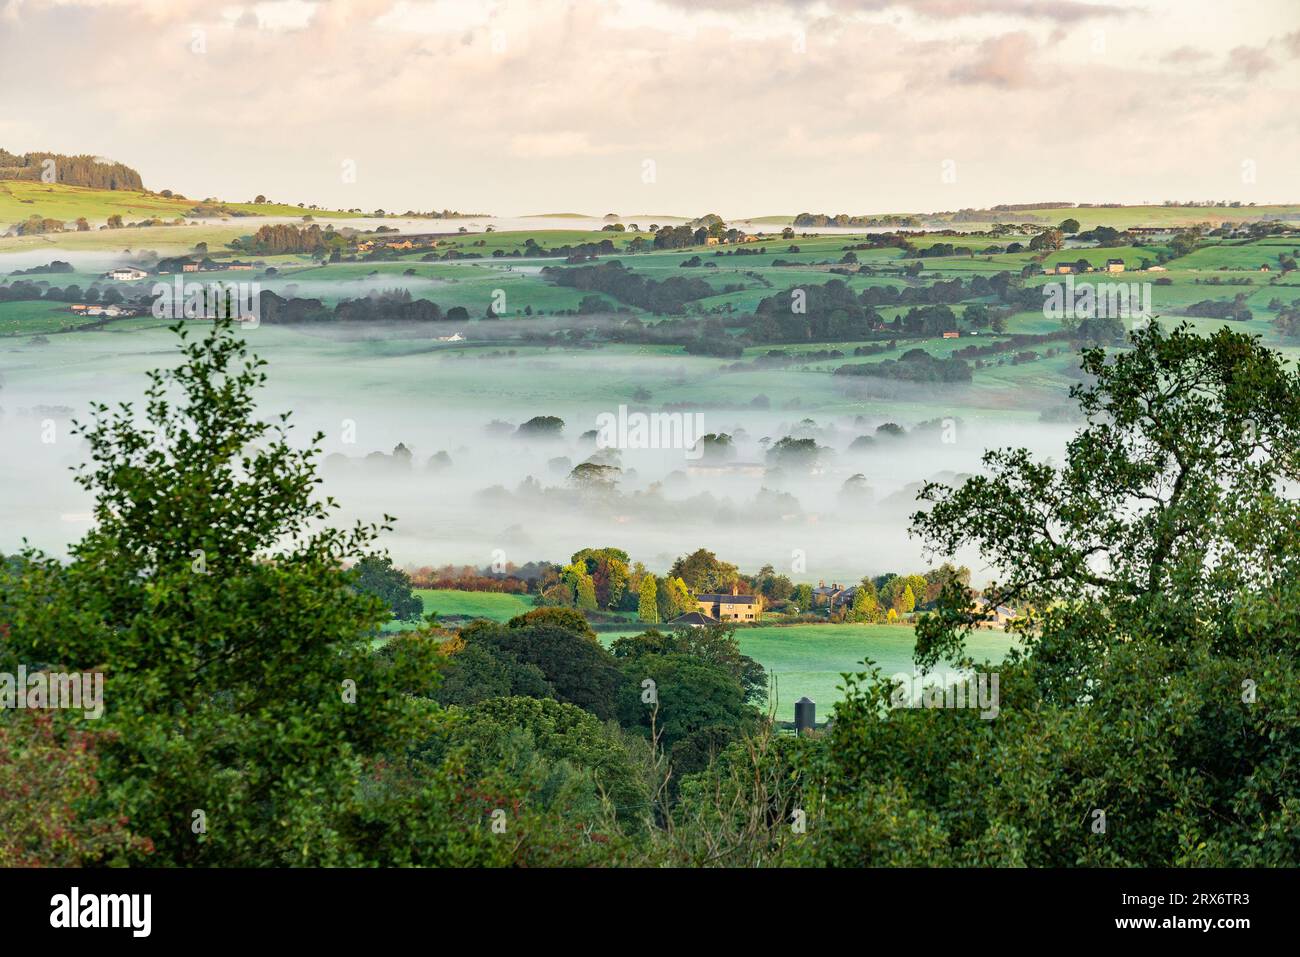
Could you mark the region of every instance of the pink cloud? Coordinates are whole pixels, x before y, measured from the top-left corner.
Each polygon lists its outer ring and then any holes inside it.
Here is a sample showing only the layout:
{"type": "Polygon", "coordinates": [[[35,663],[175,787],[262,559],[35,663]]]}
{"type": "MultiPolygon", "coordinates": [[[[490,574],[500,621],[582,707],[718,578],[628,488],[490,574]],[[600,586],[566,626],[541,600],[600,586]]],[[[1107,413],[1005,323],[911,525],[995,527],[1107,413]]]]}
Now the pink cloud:
{"type": "Polygon", "coordinates": [[[1006,89],[1020,89],[1037,85],[1041,82],[1040,72],[1032,61],[1037,47],[1032,37],[1023,30],[983,40],[979,45],[973,60],[951,71],[950,78],[961,84],[972,85],[986,85],[1006,89]]]}

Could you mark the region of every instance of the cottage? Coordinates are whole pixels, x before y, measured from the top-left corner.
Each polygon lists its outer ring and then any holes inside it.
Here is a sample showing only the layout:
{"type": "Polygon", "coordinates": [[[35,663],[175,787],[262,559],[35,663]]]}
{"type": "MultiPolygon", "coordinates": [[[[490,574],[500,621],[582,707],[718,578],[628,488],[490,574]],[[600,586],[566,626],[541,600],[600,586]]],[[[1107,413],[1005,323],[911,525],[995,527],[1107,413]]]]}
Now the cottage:
{"type": "Polygon", "coordinates": [[[1112,258],[1107,260],[1104,267],[1104,271],[1109,272],[1123,272],[1125,269],[1125,262],[1121,259],[1112,258]]]}
{"type": "Polygon", "coordinates": [[[751,622],[761,620],[762,608],[761,596],[739,595],[737,587],[733,586],[730,594],[721,594],[707,593],[698,595],[696,599],[700,612],[719,621],[728,621],[751,622]]]}
{"type": "Polygon", "coordinates": [[[1076,271],[1074,263],[1058,263],[1055,268],[1055,274],[1071,274],[1076,271]]]}

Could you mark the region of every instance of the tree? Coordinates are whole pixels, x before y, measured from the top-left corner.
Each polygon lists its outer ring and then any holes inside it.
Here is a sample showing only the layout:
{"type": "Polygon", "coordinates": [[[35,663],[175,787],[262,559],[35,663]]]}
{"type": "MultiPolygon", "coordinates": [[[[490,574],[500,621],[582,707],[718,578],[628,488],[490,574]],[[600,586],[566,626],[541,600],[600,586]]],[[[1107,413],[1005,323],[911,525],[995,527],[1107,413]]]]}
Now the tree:
{"type": "Polygon", "coordinates": [[[765,670],[757,661],[741,653],[739,642],[736,638],[734,625],[721,623],[705,627],[683,627],[667,632],[651,629],[639,635],[619,638],[609,647],[616,660],[636,659],[651,655],[684,654],[723,668],[741,684],[746,702],[761,703],[767,699],[767,680],[765,670]]]}
{"type": "MultiPolygon", "coordinates": [[[[890,709],[893,685],[878,672],[857,675],[835,713],[819,788],[826,828],[800,847],[810,863],[875,863],[890,859],[890,848],[866,838],[885,807],[910,822],[923,846],[942,847],[954,863],[1028,866],[1293,866],[1299,852],[1293,827],[1300,728],[1289,718],[1300,705],[1300,660],[1293,637],[1300,614],[1300,503],[1278,491],[1300,481],[1300,374],[1254,337],[1223,329],[1206,337],[1154,324],[1130,335],[1132,350],[1109,357],[1096,348],[1082,354],[1088,380],[1071,391],[1086,419],[1058,464],[1036,460],[1025,448],[986,452],[983,473],[954,488],[931,482],[920,495],[931,507],[913,515],[913,527],[934,554],[975,548],[998,576],[987,597],[1020,607],[1023,652],[989,669],[1001,673],[1000,710],[1015,720],[982,721],[972,712],[890,709]],[[943,775],[915,774],[914,755],[920,751],[943,775]],[[1106,811],[1111,827],[1097,832],[1098,808],[1106,811]]],[[[956,574],[947,579],[936,611],[918,622],[917,665],[962,658],[965,636],[982,618],[956,574]]]]}
{"type": "Polygon", "coordinates": [[[595,590],[597,606],[601,608],[613,609],[618,607],[626,592],[629,578],[628,555],[625,551],[609,547],[600,549],[587,548],[575,553],[570,560],[574,564],[582,563],[591,577],[595,590]]]}
{"type": "Polygon", "coordinates": [[[582,575],[578,580],[575,591],[575,602],[577,608],[585,610],[596,610],[598,606],[594,582],[590,575],[582,575]]]}
{"type": "Polygon", "coordinates": [[[897,594],[894,603],[894,609],[900,614],[907,614],[911,612],[915,609],[916,603],[915,595],[910,584],[904,584],[902,591],[897,594]]]}
{"type": "Polygon", "coordinates": [[[368,556],[351,568],[355,586],[361,592],[376,596],[391,610],[393,619],[401,621],[419,621],[424,613],[423,601],[412,590],[411,579],[407,573],[394,567],[390,557],[368,556]]]}
{"type": "Polygon", "coordinates": [[[663,588],[659,589],[658,594],[659,613],[661,621],[669,622],[681,615],[697,610],[697,606],[686,583],[679,577],[670,576],[663,579],[663,588]]]}
{"type": "Polygon", "coordinates": [[[1130,336],[1134,349],[1109,359],[1101,348],[1084,350],[1082,366],[1096,383],[1072,387],[1088,425],[1069,443],[1063,467],[1037,464],[1025,450],[989,451],[983,460],[991,474],[951,490],[931,482],[920,494],[936,508],[914,517],[917,528],[938,550],[970,540],[995,555],[1003,580],[995,590],[1001,602],[1048,607],[1062,598],[1086,595],[1117,609],[1179,611],[1184,624],[1196,631],[1187,615],[1214,618],[1224,596],[1245,592],[1278,579],[1291,568],[1275,553],[1282,540],[1272,520],[1262,528],[1245,527],[1238,509],[1249,504],[1283,515],[1297,506],[1275,496],[1276,483],[1300,478],[1300,377],[1255,338],[1223,329],[1207,337],[1195,336],[1185,324],[1167,333],[1156,323],[1130,336]]]}
{"type": "Polygon", "coordinates": [[[520,661],[512,654],[502,649],[493,649],[480,644],[465,646],[452,654],[443,673],[443,678],[432,696],[442,705],[468,706],[490,699],[511,696],[554,697],[555,690],[537,665],[520,661]]]}
{"type": "Polygon", "coordinates": [[[511,656],[519,663],[535,665],[553,688],[556,700],[572,703],[594,714],[603,720],[613,717],[615,697],[619,683],[619,675],[612,656],[598,642],[579,632],[552,624],[533,625],[512,628],[481,620],[461,630],[466,647],[483,646],[496,657],[511,656]]]}
{"type": "Polygon", "coordinates": [[[808,584],[804,583],[795,587],[791,600],[800,612],[806,613],[811,611],[812,607],[812,586],[808,584]]]}
{"type": "Polygon", "coordinates": [[[854,621],[863,622],[871,622],[878,621],[881,616],[880,605],[874,585],[868,581],[859,585],[854,597],[851,614],[854,621]]]}
{"type": "Polygon", "coordinates": [[[1058,228],[1061,233],[1075,234],[1079,232],[1081,228],[1080,222],[1074,218],[1067,218],[1061,222],[1058,228]]]}
{"type": "Polygon", "coordinates": [[[676,774],[701,770],[708,762],[710,750],[719,751],[728,741],[754,726],[758,714],[744,703],[744,690],[739,680],[720,665],[707,662],[689,654],[670,653],[646,655],[623,659],[622,665],[623,683],[618,699],[619,723],[649,737],[653,723],[661,747],[669,753],[676,774]],[[654,683],[655,697],[652,703],[643,699],[647,680],[654,683]]]}
{"type": "Polygon", "coordinates": [[[594,815],[603,794],[626,821],[638,818],[649,796],[646,784],[620,740],[617,728],[608,726],[578,706],[554,700],[514,696],[486,700],[464,710],[447,741],[467,763],[471,776],[485,776],[498,766],[511,770],[518,750],[511,738],[521,732],[528,736],[530,748],[549,762],[563,762],[586,778],[584,792],[576,796],[566,795],[559,801],[554,786],[541,790],[537,797],[540,802],[567,805],[570,813],[594,815]]]}
{"type": "Polygon", "coordinates": [[[657,623],[661,620],[658,609],[656,580],[653,575],[647,574],[643,578],[641,583],[638,610],[638,618],[646,622],[657,623]]]}
{"type": "Polygon", "coordinates": [[[23,661],[57,662],[61,671],[108,673],[102,729],[112,737],[97,748],[103,792],[86,800],[88,814],[121,813],[133,822],[148,822],[157,864],[266,866],[361,861],[368,852],[355,839],[354,824],[368,801],[355,787],[378,755],[398,751],[428,724],[429,709],[406,691],[435,685],[436,645],[414,644],[399,676],[371,653],[369,634],[391,616],[380,600],[355,590],[339,560],[364,558],[382,525],[360,525],[343,532],[328,525],[335,503],[317,498],[317,437],[304,448],[289,443],[289,415],[266,422],[254,417],[255,393],[266,377],[228,320],[218,320],[199,341],[178,325],[182,363],[150,374],[144,407],[92,405],[92,421],[76,424],[91,457],[76,479],[94,498],[95,526],[71,550],[67,565],[28,550],[20,578],[0,578],[0,607],[10,635],[0,648],[0,666],[23,661]],[[204,811],[210,826],[201,836],[193,830],[195,808],[204,811]]]}
{"type": "Polygon", "coordinates": [[[668,573],[671,578],[680,578],[693,593],[718,592],[728,588],[739,579],[739,569],[734,565],[720,561],[714,553],[702,548],[686,556],[682,556],[675,560],[668,573]]]}
{"type": "Polygon", "coordinates": [[[104,734],[68,726],[51,712],[17,710],[7,714],[0,726],[0,793],[6,797],[0,804],[0,867],[79,867],[97,863],[127,863],[130,853],[147,856],[152,850],[151,840],[133,834],[129,821],[114,811],[89,820],[77,813],[77,803],[100,797],[96,749],[104,734]]]}

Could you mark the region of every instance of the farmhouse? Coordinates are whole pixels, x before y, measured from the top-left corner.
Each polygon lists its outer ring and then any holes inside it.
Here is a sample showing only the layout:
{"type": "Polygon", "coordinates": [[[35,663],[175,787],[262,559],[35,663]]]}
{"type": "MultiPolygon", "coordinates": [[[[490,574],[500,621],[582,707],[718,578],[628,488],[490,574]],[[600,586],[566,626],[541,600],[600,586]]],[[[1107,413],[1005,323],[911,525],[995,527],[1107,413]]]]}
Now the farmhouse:
{"type": "Polygon", "coordinates": [[[851,606],[857,591],[857,586],[848,587],[846,588],[837,583],[827,586],[824,581],[819,581],[818,586],[812,589],[812,603],[814,608],[820,604],[831,610],[845,606],[851,606]]]}
{"type": "Polygon", "coordinates": [[[118,281],[136,281],[147,278],[148,274],[146,271],[132,267],[120,267],[111,270],[106,274],[106,278],[118,281]]]}
{"type": "Polygon", "coordinates": [[[708,593],[697,595],[696,600],[701,613],[719,621],[738,621],[753,622],[761,619],[762,610],[761,597],[751,595],[739,595],[734,585],[730,594],[714,594],[708,593]]]}
{"type": "Polygon", "coordinates": [[[981,623],[980,627],[986,627],[991,629],[998,628],[1005,630],[1007,623],[1018,614],[1014,610],[1004,605],[994,605],[980,598],[976,603],[975,609],[977,613],[988,616],[987,620],[981,623]]]}
{"type": "Polygon", "coordinates": [[[1109,272],[1123,272],[1125,269],[1125,265],[1124,260],[1112,258],[1107,260],[1104,267],[1104,271],[1109,272]]]}
{"type": "Polygon", "coordinates": [[[1075,272],[1075,265],[1071,263],[1063,263],[1065,262],[1056,264],[1055,271],[1056,274],[1070,274],[1075,272]]]}

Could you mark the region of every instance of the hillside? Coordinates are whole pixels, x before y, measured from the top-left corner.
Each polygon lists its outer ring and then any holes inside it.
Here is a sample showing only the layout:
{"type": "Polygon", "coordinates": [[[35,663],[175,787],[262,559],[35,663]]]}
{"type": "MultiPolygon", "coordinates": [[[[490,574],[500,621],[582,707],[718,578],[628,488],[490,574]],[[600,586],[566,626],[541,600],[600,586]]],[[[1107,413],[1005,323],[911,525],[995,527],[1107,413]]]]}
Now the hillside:
{"type": "Polygon", "coordinates": [[[15,180],[39,182],[49,180],[66,185],[112,190],[144,190],[143,181],[138,171],[123,164],[88,155],[66,155],[47,152],[15,154],[0,148],[0,180],[15,180]]]}

